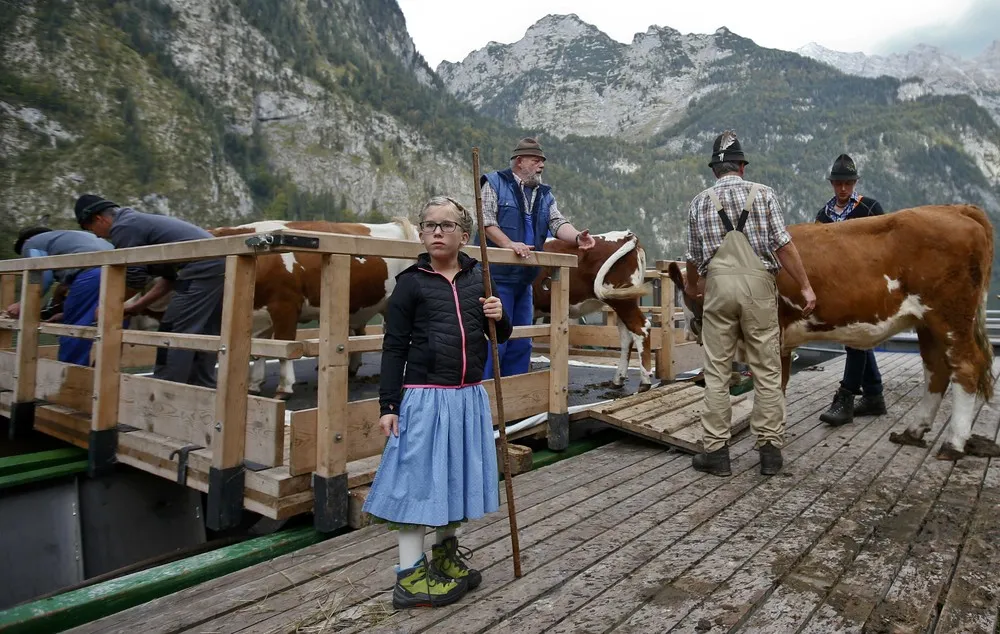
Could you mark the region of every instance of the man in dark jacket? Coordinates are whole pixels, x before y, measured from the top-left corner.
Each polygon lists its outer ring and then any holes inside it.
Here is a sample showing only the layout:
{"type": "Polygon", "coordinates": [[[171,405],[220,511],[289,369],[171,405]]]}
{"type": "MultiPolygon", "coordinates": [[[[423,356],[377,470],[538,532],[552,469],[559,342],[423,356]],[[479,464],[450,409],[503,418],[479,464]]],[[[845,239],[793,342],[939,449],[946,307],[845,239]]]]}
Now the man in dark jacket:
{"type": "MultiPolygon", "coordinates": [[[[541,182],[546,158],[537,140],[529,137],[521,140],[511,155],[509,168],[484,174],[481,179],[484,225],[488,247],[510,248],[522,258],[527,258],[532,250],[542,251],[549,232],[557,239],[576,244],[583,250],[591,249],[596,242],[587,230],[579,231],[560,213],[550,187],[541,182]]],[[[491,276],[495,293],[500,299],[514,326],[530,325],[534,317],[532,283],[539,272],[535,266],[492,265],[491,276]]],[[[501,376],[525,373],[530,369],[531,339],[515,339],[498,346],[501,376]]],[[[491,350],[486,362],[485,379],[493,378],[491,350]]],[[[477,235],[473,244],[479,244],[477,235]]]]}
{"type": "MultiPolygon", "coordinates": [[[[886,410],[883,395],[883,387],[874,352],[870,350],[861,350],[845,346],[846,360],[842,382],[834,397],[831,407],[820,416],[821,421],[833,426],[844,425],[853,422],[854,416],[869,416],[885,414],[886,410]],[[863,398],[855,405],[855,396],[860,394],[863,398]]],[[[829,223],[880,215],[884,213],[878,200],[860,195],[854,190],[859,177],[855,163],[849,155],[841,154],[834,162],[828,177],[835,194],[817,214],[816,222],[829,223]]]]}
{"type": "MultiPolygon", "coordinates": [[[[126,303],[125,315],[138,314],[173,290],[173,294],[159,326],[161,332],[217,335],[221,333],[222,302],[224,293],[225,259],[209,259],[177,264],[150,265],[143,267],[128,267],[128,288],[144,288],[150,276],[158,278],[152,288],[141,296],[126,303]]],[[[108,238],[115,248],[124,248],[213,238],[207,231],[177,218],[139,212],[88,193],[77,200],[75,214],[82,228],[104,238],[108,238]]],[[[158,348],[153,378],[212,388],[216,386],[216,353],[175,348],[158,348]]]]}

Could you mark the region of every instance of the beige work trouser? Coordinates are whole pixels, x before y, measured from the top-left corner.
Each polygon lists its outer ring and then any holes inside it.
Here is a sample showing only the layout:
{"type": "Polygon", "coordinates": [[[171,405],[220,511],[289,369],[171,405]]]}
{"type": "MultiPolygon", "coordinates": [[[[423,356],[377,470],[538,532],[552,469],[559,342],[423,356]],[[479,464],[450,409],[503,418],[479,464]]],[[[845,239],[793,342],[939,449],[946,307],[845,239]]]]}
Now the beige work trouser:
{"type": "Polygon", "coordinates": [[[781,388],[780,340],[777,307],[777,290],[774,275],[768,272],[742,232],[730,231],[708,266],[702,332],[704,356],[705,394],[705,411],[702,416],[704,450],[710,452],[722,448],[730,440],[732,411],[729,389],[732,365],[740,335],[745,342],[746,360],[753,374],[754,398],[750,427],[757,437],[756,448],[768,441],[779,448],[783,446],[785,432],[785,400],[781,388]]]}

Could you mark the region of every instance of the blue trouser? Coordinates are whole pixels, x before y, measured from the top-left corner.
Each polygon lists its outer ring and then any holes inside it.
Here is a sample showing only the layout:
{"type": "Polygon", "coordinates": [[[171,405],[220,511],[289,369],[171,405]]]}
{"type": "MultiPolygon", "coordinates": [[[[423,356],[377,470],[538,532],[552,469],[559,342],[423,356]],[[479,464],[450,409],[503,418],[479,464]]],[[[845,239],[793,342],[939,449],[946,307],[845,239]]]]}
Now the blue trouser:
{"type": "MultiPolygon", "coordinates": [[[[493,290],[495,295],[500,298],[504,310],[510,318],[514,326],[531,325],[534,315],[532,284],[521,285],[496,283],[493,290]]],[[[531,339],[511,339],[498,346],[501,376],[508,376],[526,373],[530,370],[531,339]]],[[[483,379],[493,379],[492,347],[489,346],[483,379]]]]}
{"type": "Polygon", "coordinates": [[[877,366],[874,350],[864,350],[852,348],[845,346],[846,354],[845,369],[841,388],[854,394],[877,395],[882,394],[883,388],[881,376],[877,366]]]}
{"type": "MultiPolygon", "coordinates": [[[[101,272],[99,268],[80,271],[69,286],[63,307],[63,323],[71,325],[92,326],[96,324],[96,312],[100,298],[100,282],[101,272]]],[[[89,366],[93,340],[73,337],[59,337],[58,361],[89,366]]]]}

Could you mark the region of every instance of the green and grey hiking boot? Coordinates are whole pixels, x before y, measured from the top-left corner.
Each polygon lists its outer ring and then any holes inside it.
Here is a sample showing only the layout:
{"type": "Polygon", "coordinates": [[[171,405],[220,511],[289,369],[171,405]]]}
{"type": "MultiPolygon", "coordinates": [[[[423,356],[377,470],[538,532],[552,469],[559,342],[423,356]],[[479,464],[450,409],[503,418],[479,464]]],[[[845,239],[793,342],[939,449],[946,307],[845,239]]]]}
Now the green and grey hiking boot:
{"type": "Polygon", "coordinates": [[[426,562],[426,556],[423,554],[415,566],[397,572],[397,581],[393,590],[393,605],[396,610],[418,607],[438,607],[448,605],[461,599],[468,591],[468,583],[463,579],[448,579],[426,562]]]}
{"type": "Polygon", "coordinates": [[[432,559],[431,566],[436,569],[443,575],[451,579],[463,579],[467,582],[469,590],[473,590],[481,584],[482,576],[480,572],[465,565],[464,560],[471,558],[472,554],[468,549],[459,549],[457,538],[453,536],[446,538],[443,542],[432,547],[432,559]]]}

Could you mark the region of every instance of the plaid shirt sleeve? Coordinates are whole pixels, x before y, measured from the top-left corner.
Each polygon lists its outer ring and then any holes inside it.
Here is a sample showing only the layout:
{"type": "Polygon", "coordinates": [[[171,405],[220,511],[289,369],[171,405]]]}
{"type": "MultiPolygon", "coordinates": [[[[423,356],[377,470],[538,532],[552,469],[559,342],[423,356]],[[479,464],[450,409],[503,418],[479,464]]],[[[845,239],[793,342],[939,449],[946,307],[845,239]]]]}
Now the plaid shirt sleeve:
{"type": "Polygon", "coordinates": [[[570,223],[561,213],[558,209],[556,200],[553,196],[553,200],[549,210],[550,215],[549,222],[549,230],[554,238],[558,229],[558,228],[565,224],[570,223]]]}
{"type": "Polygon", "coordinates": [[[765,200],[767,208],[767,221],[769,241],[770,248],[775,251],[791,242],[791,236],[786,229],[780,205],[772,189],[768,188],[765,200]]]}
{"type": "Polygon", "coordinates": [[[685,256],[686,261],[690,262],[696,265],[700,270],[704,261],[704,246],[700,238],[698,223],[698,198],[695,198],[690,205],[687,232],[687,241],[688,247],[685,256]]]}
{"type": "Polygon", "coordinates": [[[483,222],[484,228],[498,225],[497,219],[498,207],[498,197],[496,192],[487,180],[481,187],[481,194],[483,209],[483,222]]]}

